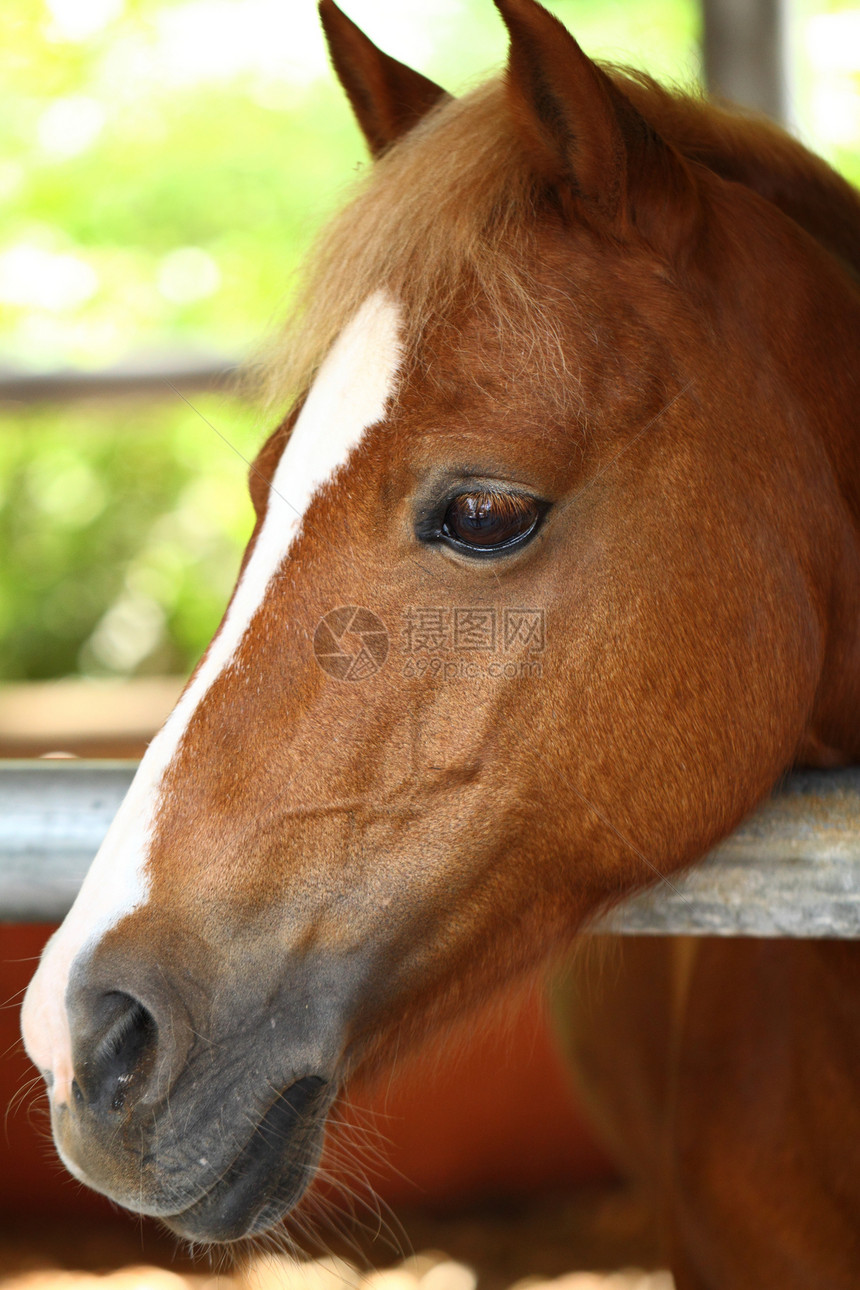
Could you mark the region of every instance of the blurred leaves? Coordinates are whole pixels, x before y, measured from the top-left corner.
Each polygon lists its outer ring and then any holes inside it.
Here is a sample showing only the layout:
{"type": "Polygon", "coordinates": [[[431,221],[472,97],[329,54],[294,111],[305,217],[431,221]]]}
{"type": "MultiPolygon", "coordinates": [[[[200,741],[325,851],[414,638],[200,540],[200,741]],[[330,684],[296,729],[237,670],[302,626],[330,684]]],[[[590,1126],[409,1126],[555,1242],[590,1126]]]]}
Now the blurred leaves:
{"type": "MultiPolygon", "coordinates": [[[[327,65],[313,0],[6,0],[4,7],[4,153],[0,168],[0,331],[5,359],[36,367],[66,363],[90,366],[193,341],[227,352],[243,352],[286,304],[290,275],[314,231],[364,157],[364,147],[327,65]],[[165,287],[170,259],[182,251],[209,257],[209,290],[176,294],[165,287]],[[51,289],[61,268],[65,290],[51,289]]],[[[490,0],[427,0],[426,7],[404,6],[391,0],[354,0],[350,12],[398,57],[413,58],[432,74],[437,69],[455,89],[501,60],[505,46],[504,29],[490,0]]],[[[641,61],[688,82],[697,72],[695,0],[557,0],[556,6],[592,51],[641,61]]]]}
{"type": "MultiPolygon", "coordinates": [[[[3,641],[3,678],[9,680],[52,677],[80,670],[97,675],[183,672],[201,654],[223,612],[252,523],[245,464],[188,405],[171,395],[172,402],[76,405],[60,410],[48,408],[0,417],[0,546],[7,555],[0,565],[0,637],[3,641]]],[[[264,432],[246,403],[203,394],[192,402],[244,455],[252,457],[264,432]]]]}

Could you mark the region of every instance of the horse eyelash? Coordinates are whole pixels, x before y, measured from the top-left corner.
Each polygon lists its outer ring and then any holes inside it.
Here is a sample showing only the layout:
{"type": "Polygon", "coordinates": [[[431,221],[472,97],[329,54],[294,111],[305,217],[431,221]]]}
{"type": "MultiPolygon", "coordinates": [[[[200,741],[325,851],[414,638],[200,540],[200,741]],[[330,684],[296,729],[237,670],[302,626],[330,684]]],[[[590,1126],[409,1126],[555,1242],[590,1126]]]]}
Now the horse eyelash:
{"type": "Polygon", "coordinates": [[[482,493],[495,498],[513,510],[521,500],[530,502],[537,507],[539,513],[533,531],[537,530],[549,509],[550,503],[525,490],[517,491],[479,482],[465,481],[452,489],[441,498],[435,501],[420,512],[414,522],[414,531],[419,540],[426,542],[445,540],[443,528],[446,515],[452,503],[461,497],[477,493],[482,493]]]}
{"type": "Polygon", "coordinates": [[[472,488],[455,492],[445,500],[441,508],[437,506],[425,516],[420,516],[415,523],[415,536],[426,545],[444,546],[474,562],[487,562],[499,559],[529,544],[541,529],[550,504],[529,494],[515,494],[502,490],[472,488]],[[537,508],[536,519],[526,531],[503,544],[482,548],[459,540],[453,535],[445,531],[445,516],[453,501],[462,496],[479,491],[492,493],[510,503],[515,499],[526,498],[537,508]]]}

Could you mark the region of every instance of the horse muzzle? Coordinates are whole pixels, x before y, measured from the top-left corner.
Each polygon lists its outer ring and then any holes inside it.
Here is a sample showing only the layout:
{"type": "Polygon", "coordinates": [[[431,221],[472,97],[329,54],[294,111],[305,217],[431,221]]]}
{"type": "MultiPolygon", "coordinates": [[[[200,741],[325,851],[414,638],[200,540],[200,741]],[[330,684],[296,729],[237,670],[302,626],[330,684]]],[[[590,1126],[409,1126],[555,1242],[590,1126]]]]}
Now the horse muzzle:
{"type": "Polygon", "coordinates": [[[227,1169],[199,1199],[178,1214],[162,1216],[163,1221],[177,1234],[189,1239],[226,1242],[258,1234],[273,1226],[297,1203],[310,1180],[321,1149],[323,1122],[328,1101],[326,1081],[317,1076],[306,1076],[296,1081],[277,1096],[251,1132],[246,1144],[227,1169]]]}
{"type": "MultiPolygon", "coordinates": [[[[147,1125],[142,1116],[112,1122],[89,1106],[80,1093],[78,1105],[51,1108],[54,1131],[63,1160],[77,1178],[129,1209],[157,1217],[179,1236],[198,1242],[230,1242],[261,1233],[275,1225],[298,1202],[312,1178],[321,1150],[325,1115],[330,1099],[328,1083],[321,1076],[309,1075],[294,1081],[278,1094],[256,1122],[249,1115],[244,1124],[245,1141],[233,1155],[240,1135],[219,1133],[215,1138],[193,1135],[194,1149],[210,1152],[193,1159],[172,1136],[173,1123],[167,1131],[154,1114],[147,1125]]],[[[219,1124],[216,1107],[211,1122],[219,1124]]]]}
{"type": "Polygon", "coordinates": [[[228,1242],[259,1233],[276,1224],[299,1199],[314,1175],[322,1146],[326,1113],[337,1089],[333,1074],[340,1045],[338,1010],[312,992],[304,969],[297,969],[263,992],[257,972],[221,980],[216,991],[177,990],[153,967],[104,953],[78,960],[71,972],[64,1002],[71,1043],[70,1074],[60,1081],[43,1068],[51,1094],[52,1125],[59,1154],[76,1178],[131,1210],[157,1217],[179,1235],[197,1241],[228,1242]]]}

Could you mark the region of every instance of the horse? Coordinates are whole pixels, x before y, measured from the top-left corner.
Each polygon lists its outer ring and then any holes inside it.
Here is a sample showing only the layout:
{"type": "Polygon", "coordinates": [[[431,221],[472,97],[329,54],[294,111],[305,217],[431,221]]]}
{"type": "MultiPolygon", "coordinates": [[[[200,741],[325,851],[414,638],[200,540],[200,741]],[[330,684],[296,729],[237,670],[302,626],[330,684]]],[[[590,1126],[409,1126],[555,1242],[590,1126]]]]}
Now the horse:
{"type": "MultiPolygon", "coordinates": [[[[23,1005],[25,1047],[48,1083],[54,1139],[65,1165],[83,1182],[193,1241],[232,1242],[272,1229],[304,1196],[317,1171],[327,1118],[355,1076],[389,1068],[399,1048],[569,949],[592,920],[633,891],[673,878],[732,830],[794,765],[838,766],[860,756],[860,485],[857,408],[859,196],[823,162],[768,122],[662,88],[642,74],[598,66],[537,0],[495,0],[511,42],[505,74],[458,99],[383,53],[329,0],[320,3],[333,61],[374,160],[314,252],[274,363],[273,396],[291,406],[249,470],[256,522],[225,617],[171,716],[153,741],[68,917],[47,947],[23,1005]]],[[[858,946],[810,941],[628,942],[590,1001],[575,987],[562,1007],[572,1058],[620,1162],[654,1194],[678,1290],[856,1286],[860,1232],[858,946]]]]}

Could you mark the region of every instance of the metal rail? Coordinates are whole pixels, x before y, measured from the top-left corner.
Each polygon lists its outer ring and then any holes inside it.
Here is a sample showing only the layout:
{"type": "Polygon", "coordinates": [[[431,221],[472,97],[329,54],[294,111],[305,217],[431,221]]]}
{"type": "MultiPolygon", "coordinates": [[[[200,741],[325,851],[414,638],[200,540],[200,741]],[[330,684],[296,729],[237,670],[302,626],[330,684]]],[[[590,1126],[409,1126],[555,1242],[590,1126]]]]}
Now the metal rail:
{"type": "Polygon", "coordinates": [[[0,404],[26,405],[59,403],[63,404],[84,400],[113,399],[127,397],[143,397],[149,400],[160,397],[172,397],[175,390],[228,390],[234,387],[242,366],[238,361],[219,357],[192,359],[185,356],[172,364],[162,361],[157,363],[135,362],[120,366],[89,371],[70,368],[36,373],[0,366],[0,404]]]}
{"type": "MultiPolygon", "coordinates": [[[[783,788],[694,869],[623,903],[593,930],[639,934],[738,935],[860,939],[860,768],[830,772],[807,771],[792,775],[783,788]]],[[[63,918],[130,782],[136,766],[134,762],[26,761],[0,763],[0,920],[10,922],[53,922],[63,918]]]]}

